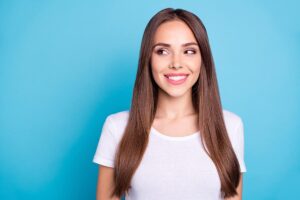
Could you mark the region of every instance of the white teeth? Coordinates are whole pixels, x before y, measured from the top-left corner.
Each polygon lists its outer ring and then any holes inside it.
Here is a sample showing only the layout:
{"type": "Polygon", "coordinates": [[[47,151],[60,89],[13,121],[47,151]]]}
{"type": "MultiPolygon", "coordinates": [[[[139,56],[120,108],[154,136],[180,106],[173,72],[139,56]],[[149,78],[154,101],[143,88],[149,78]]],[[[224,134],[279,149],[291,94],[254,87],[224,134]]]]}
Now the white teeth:
{"type": "Polygon", "coordinates": [[[185,76],[169,76],[168,78],[172,80],[179,81],[177,80],[181,80],[187,77],[185,76]]]}

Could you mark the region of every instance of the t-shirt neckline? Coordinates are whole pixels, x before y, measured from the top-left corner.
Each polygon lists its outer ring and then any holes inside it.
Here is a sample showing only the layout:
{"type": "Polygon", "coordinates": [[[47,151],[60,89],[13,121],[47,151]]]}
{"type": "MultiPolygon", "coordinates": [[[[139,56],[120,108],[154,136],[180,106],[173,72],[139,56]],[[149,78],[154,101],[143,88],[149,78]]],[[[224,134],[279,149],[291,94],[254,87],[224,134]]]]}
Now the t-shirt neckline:
{"type": "Polygon", "coordinates": [[[199,130],[189,135],[185,136],[169,136],[162,133],[157,130],[152,126],[151,127],[151,132],[160,137],[167,140],[174,141],[183,141],[195,138],[199,136],[200,132],[199,130]]]}

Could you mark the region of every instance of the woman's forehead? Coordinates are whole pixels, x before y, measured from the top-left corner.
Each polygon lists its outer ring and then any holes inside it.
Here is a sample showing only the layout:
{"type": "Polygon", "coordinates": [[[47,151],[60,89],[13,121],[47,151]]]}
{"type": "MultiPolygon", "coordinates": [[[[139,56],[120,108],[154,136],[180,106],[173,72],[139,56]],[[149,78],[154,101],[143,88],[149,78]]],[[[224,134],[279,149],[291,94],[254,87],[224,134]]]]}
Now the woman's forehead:
{"type": "Polygon", "coordinates": [[[188,26],[188,25],[183,22],[178,20],[174,21],[169,21],[162,24],[158,27],[154,35],[154,44],[159,43],[166,43],[172,45],[182,45],[186,43],[195,42],[196,42],[196,40],[192,31],[188,26]]]}

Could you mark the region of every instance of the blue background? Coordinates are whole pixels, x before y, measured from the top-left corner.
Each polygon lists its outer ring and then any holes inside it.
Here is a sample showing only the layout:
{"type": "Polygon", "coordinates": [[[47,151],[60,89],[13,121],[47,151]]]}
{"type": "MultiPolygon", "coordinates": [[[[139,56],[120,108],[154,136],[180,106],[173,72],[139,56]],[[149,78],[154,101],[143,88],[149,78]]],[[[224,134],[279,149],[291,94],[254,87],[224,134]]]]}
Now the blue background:
{"type": "Polygon", "coordinates": [[[244,122],[245,134],[245,160],[247,171],[244,175],[243,197],[248,200],[287,199],[296,199],[299,195],[300,163],[299,133],[300,105],[299,79],[300,25],[299,4],[295,1],[188,1],[112,1],[108,2],[92,0],[80,1],[76,0],[68,1],[16,1],[10,0],[0,2],[0,199],[95,199],[98,166],[92,162],[104,120],[107,115],[119,111],[129,109],[138,60],[138,55],[143,32],[150,18],[161,9],[168,7],[188,9],[198,15],[204,23],[207,29],[216,66],[223,107],[241,116],[244,122]]]}

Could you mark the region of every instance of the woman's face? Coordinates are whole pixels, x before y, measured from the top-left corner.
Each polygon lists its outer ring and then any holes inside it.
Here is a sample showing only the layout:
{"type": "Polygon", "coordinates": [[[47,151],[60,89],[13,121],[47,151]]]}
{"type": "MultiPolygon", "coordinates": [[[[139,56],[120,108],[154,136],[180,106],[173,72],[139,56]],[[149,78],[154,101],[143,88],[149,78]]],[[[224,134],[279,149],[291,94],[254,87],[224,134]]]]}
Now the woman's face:
{"type": "Polygon", "coordinates": [[[159,26],[154,36],[154,42],[151,59],[151,67],[153,76],[155,81],[160,88],[162,90],[169,95],[174,97],[178,97],[191,92],[192,87],[198,79],[200,73],[201,59],[200,49],[194,36],[193,33],[187,25],[182,21],[174,20],[163,23],[159,26]],[[180,69],[179,66],[183,66],[180,69]],[[170,68],[174,66],[175,68],[170,68]]]}

